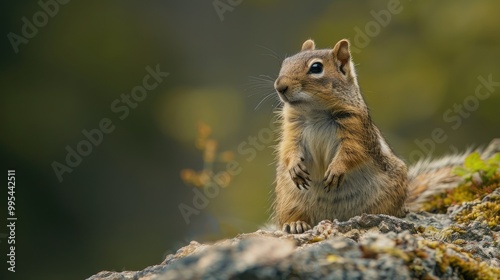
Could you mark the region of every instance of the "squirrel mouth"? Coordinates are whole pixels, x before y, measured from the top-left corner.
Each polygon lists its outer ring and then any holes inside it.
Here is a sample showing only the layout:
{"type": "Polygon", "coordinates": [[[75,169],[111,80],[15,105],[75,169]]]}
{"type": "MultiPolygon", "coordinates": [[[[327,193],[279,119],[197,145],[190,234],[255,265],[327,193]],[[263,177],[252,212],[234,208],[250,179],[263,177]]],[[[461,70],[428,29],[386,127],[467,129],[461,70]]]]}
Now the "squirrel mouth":
{"type": "Polygon", "coordinates": [[[282,102],[287,104],[294,105],[298,105],[304,102],[302,101],[304,100],[290,100],[287,96],[283,94],[278,92],[279,97],[282,102]]]}
{"type": "Polygon", "coordinates": [[[277,92],[279,97],[280,98],[282,102],[287,103],[291,103],[289,99],[283,94],[279,92],[277,92]]]}

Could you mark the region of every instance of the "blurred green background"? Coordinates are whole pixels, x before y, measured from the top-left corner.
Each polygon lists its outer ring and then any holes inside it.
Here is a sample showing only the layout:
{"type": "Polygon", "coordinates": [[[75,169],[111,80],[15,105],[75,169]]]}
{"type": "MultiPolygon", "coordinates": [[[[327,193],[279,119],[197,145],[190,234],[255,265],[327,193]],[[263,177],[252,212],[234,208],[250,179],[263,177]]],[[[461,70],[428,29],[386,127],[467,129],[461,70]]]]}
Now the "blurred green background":
{"type": "MultiPolygon", "coordinates": [[[[500,1],[369,1],[232,1],[234,8],[225,1],[199,1],[73,1],[59,5],[59,11],[15,52],[8,36],[10,32],[22,36],[23,16],[33,23],[33,16],[42,9],[37,1],[2,2],[1,12],[0,125],[1,130],[0,153],[6,183],[7,169],[16,169],[16,243],[16,275],[7,274],[5,237],[0,240],[3,279],[83,279],[103,270],[139,270],[162,261],[163,257],[193,239],[207,241],[257,229],[268,218],[274,175],[272,142],[261,143],[266,147],[249,154],[238,152],[238,147],[248,148],[252,137],[269,127],[277,100],[272,88],[283,58],[298,51],[305,39],[314,38],[319,48],[331,48],[340,39],[349,38],[357,50],[353,55],[362,89],[375,121],[397,153],[409,162],[411,153],[421,151],[416,143],[432,136],[433,129],[441,128],[448,138],[442,143],[435,143],[433,157],[474,144],[480,145],[499,135],[500,86],[496,86],[486,100],[473,100],[480,76],[500,82],[500,1]],[[194,188],[180,179],[181,170],[188,168],[198,171],[204,167],[202,152],[194,146],[200,121],[211,127],[211,138],[217,142],[217,152],[231,151],[242,170],[208,205],[186,223],[179,210],[180,203],[193,206],[194,188]],[[51,165],[54,161],[65,163],[66,145],[75,148],[84,138],[82,130],[97,129],[102,118],[109,118],[116,127],[88,156],[59,182],[51,165]],[[110,108],[111,103],[142,83],[146,67],[159,65],[161,70],[171,74],[122,120],[110,108]],[[400,11],[380,19],[389,6],[400,11]],[[466,102],[462,112],[454,111],[466,102]]],[[[7,189],[3,187],[1,218],[5,222],[7,189]]],[[[220,163],[214,169],[225,170],[220,163]]]]}

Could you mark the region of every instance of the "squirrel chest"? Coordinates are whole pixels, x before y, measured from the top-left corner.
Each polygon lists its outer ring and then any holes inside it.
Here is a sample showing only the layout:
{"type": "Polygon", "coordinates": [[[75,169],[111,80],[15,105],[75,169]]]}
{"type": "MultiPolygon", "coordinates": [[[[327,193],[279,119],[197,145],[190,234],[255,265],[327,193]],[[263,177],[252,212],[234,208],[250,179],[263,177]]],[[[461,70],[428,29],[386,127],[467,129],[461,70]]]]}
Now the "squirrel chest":
{"type": "Polygon", "coordinates": [[[325,114],[320,115],[315,118],[304,118],[302,125],[303,129],[300,142],[304,149],[305,155],[305,164],[309,171],[313,182],[319,182],[323,180],[323,177],[329,164],[333,158],[340,142],[338,138],[337,129],[337,125],[332,117],[325,114]]]}

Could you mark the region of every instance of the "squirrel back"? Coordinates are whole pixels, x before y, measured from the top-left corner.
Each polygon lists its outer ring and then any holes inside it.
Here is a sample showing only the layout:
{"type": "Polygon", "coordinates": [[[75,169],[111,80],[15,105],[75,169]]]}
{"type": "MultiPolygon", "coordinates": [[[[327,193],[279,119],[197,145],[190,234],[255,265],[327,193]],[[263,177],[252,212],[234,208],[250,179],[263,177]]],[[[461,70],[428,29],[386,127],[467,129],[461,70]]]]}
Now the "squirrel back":
{"type": "MultiPolygon", "coordinates": [[[[316,50],[313,40],[304,41],[301,52],[284,60],[278,77],[275,82],[275,88],[284,107],[278,113],[281,121],[280,138],[277,147],[277,171],[272,220],[286,232],[299,233],[306,231],[322,220],[346,220],[359,214],[385,214],[397,216],[404,216],[408,208],[415,209],[430,196],[440,191],[457,185],[462,180],[451,172],[453,167],[462,165],[467,153],[450,156],[435,161],[423,160],[414,165],[408,171],[404,162],[396,156],[372,120],[358,85],[357,79],[349,48],[349,41],[344,39],[338,42],[333,49],[316,50]]],[[[499,149],[499,140],[482,152],[485,157],[499,149]]]]}

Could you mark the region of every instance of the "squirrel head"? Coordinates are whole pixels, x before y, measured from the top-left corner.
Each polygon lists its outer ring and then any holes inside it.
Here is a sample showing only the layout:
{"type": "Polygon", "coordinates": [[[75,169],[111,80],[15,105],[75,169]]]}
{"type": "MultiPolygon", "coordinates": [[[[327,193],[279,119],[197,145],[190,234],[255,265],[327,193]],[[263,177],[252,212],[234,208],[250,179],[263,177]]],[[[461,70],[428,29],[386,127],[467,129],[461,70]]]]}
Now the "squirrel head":
{"type": "Polygon", "coordinates": [[[348,40],[344,39],[338,42],[333,49],[324,49],[316,50],[314,40],[306,40],[303,44],[300,52],[284,60],[279,75],[274,84],[276,90],[282,102],[291,106],[300,107],[306,109],[314,109],[323,110],[334,109],[344,105],[352,105],[359,104],[361,96],[360,94],[355,71],[350,52],[348,40]]]}

